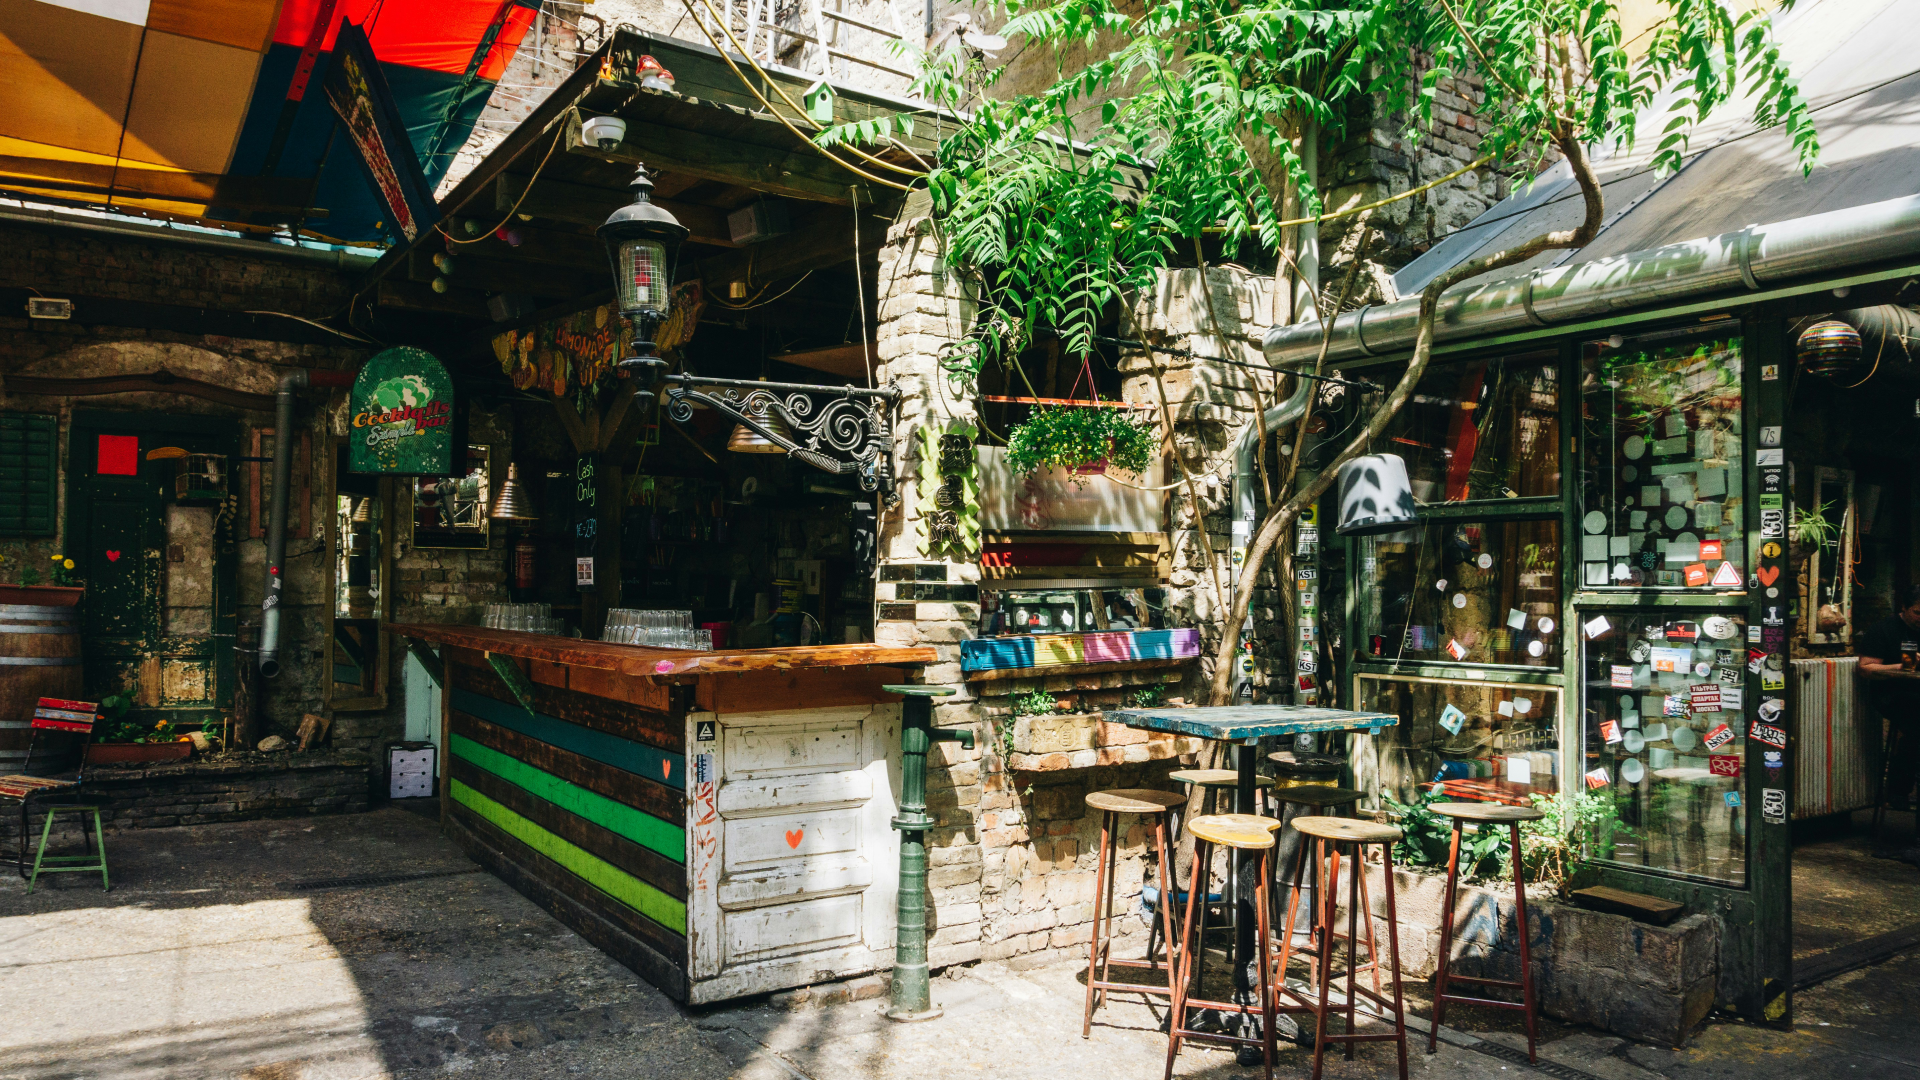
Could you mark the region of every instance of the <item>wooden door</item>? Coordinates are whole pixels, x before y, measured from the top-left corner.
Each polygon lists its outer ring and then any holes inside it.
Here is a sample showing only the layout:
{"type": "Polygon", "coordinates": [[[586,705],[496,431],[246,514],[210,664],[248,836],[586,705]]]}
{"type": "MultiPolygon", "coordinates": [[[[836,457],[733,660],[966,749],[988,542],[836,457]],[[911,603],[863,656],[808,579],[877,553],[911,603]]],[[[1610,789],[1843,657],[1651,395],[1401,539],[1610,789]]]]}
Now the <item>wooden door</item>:
{"type": "Polygon", "coordinates": [[[892,963],[898,852],[897,835],[889,824],[898,799],[899,706],[863,705],[769,713],[689,714],[688,745],[694,749],[689,819],[689,936],[691,1002],[708,1002],[870,972],[892,963]]]}

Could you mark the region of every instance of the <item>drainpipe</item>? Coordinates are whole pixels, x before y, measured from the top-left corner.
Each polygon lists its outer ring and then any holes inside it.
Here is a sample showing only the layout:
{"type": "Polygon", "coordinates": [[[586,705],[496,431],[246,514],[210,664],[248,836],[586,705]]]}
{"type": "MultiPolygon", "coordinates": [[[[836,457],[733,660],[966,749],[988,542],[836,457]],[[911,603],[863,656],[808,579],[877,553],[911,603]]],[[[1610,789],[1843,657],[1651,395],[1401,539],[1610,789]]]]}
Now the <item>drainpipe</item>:
{"type": "MultiPolygon", "coordinates": [[[[1832,317],[1855,327],[1861,335],[1863,344],[1863,358],[1877,364],[1897,360],[1911,362],[1920,346],[1920,314],[1909,308],[1889,304],[1835,312],[1832,317]]],[[[1904,374],[1910,373],[1910,368],[1884,368],[1889,373],[1899,371],[1904,374]]]]}
{"type": "MultiPolygon", "coordinates": [[[[1243,430],[1236,444],[1232,489],[1231,558],[1232,583],[1236,593],[1241,577],[1254,570],[1246,565],[1246,555],[1251,543],[1256,518],[1255,469],[1258,446],[1263,438],[1292,424],[1305,413],[1313,393],[1313,380],[1299,378],[1297,387],[1289,398],[1266,411],[1258,422],[1251,422],[1243,430]]],[[[1234,699],[1236,703],[1250,690],[1250,674],[1243,665],[1234,675],[1234,699]]],[[[1252,618],[1250,613],[1240,629],[1243,645],[1252,631],[1252,618]]]]}
{"type": "Polygon", "coordinates": [[[276,391],[276,418],[270,507],[267,537],[266,571],[259,656],[259,671],[263,678],[276,678],[281,668],[279,661],[281,614],[286,527],[290,497],[295,402],[297,391],[313,386],[352,386],[355,372],[302,369],[291,370],[279,380],[276,391]]]}

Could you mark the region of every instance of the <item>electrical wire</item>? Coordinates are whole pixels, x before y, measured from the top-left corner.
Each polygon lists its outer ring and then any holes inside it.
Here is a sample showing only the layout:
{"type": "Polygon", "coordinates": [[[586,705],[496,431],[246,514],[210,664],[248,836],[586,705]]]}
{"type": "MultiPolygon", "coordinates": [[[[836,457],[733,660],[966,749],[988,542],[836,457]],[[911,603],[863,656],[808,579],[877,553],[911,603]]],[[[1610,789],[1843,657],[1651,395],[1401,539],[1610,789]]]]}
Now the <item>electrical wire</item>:
{"type": "Polygon", "coordinates": [[[864,286],[860,260],[859,210],[857,185],[848,185],[853,201],[852,229],[853,239],[853,265],[856,281],[856,300],[862,331],[860,347],[869,387],[875,385],[874,379],[864,298],[864,286]]]}
{"type": "Polygon", "coordinates": [[[264,310],[246,310],[245,314],[280,317],[302,322],[344,338],[369,344],[381,344],[371,339],[341,331],[312,319],[288,313],[264,310]]]}
{"type": "Polygon", "coordinates": [[[566,113],[556,119],[554,137],[546,153],[509,211],[499,224],[469,239],[456,238],[440,223],[436,222],[434,227],[450,244],[467,244],[478,243],[490,238],[495,232],[511,223],[525,199],[532,191],[538,179],[567,130],[567,117],[577,114],[577,108],[569,106],[566,113]]]}
{"type": "Polygon", "coordinates": [[[771,285],[762,288],[761,292],[744,303],[738,304],[729,303],[716,297],[710,298],[709,302],[724,309],[740,311],[749,310],[764,306],[785,297],[799,287],[814,271],[809,269],[798,278],[793,285],[775,296],[761,300],[771,285]]]}

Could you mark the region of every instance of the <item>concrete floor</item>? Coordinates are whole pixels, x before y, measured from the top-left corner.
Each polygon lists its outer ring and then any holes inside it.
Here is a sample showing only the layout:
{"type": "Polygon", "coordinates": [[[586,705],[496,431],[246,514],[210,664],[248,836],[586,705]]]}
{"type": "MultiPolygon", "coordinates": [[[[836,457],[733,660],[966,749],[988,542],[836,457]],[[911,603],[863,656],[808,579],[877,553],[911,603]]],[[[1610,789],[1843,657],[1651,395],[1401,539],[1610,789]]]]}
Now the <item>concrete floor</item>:
{"type": "MultiPolygon", "coordinates": [[[[1160,1075],[1165,1049],[1158,1010],[1120,1000],[1101,1013],[1092,1040],[1080,1039],[1081,971],[1067,965],[1018,972],[998,963],[967,968],[934,984],[945,1018],[906,1028],[884,1020],[877,1001],[786,1009],[762,999],[700,1012],[681,1009],[460,855],[423,814],[394,806],[360,816],[121,833],[109,838],[116,888],[103,895],[96,879],[68,874],[30,896],[12,875],[0,875],[0,993],[9,1021],[0,1025],[0,1080],[210,1078],[255,1080],[641,1078],[776,1080],[919,1080],[931,1076],[1147,1080],[1160,1075]],[[399,884],[302,890],[289,885],[357,874],[442,874],[399,884]]],[[[1714,1024],[1680,1052],[1546,1023],[1543,1055],[1563,1080],[1920,1077],[1920,956],[1905,956],[1843,977],[1798,998],[1798,1026],[1788,1033],[1736,1023],[1714,1024]]],[[[1531,1072],[1499,1047],[1524,1046],[1506,1017],[1459,1009],[1438,1055],[1411,1054],[1411,1076],[1503,1080],[1531,1072]]],[[[1219,1049],[1183,1051],[1176,1075],[1221,1079],[1259,1076],[1219,1049]]],[[[1353,1064],[1332,1057],[1329,1078],[1394,1076],[1391,1047],[1370,1044],[1353,1064]]],[[[1870,859],[1869,871],[1920,891],[1920,870],[1870,859]]],[[[1278,1074],[1304,1077],[1308,1054],[1286,1047],[1278,1074]]],[[[1810,855],[1808,865],[1856,866],[1850,853],[1810,855]]],[[[1896,910],[1875,919],[1912,920],[1904,895],[1896,910]]],[[[1838,893],[1825,901],[1837,919],[1850,907],[1838,893]]],[[[1851,910],[1878,906],[1863,892],[1851,910]]]]}

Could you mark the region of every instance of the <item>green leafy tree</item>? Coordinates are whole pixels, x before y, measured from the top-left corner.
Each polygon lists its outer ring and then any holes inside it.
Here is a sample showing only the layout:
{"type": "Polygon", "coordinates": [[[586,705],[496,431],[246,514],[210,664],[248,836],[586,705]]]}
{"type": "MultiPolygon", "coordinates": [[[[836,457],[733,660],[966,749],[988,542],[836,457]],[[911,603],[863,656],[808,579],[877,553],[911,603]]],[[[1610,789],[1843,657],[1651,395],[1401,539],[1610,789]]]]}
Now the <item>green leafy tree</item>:
{"type": "MultiPolygon", "coordinates": [[[[1489,89],[1475,117],[1487,166],[1523,177],[1556,157],[1566,162],[1581,193],[1581,219],[1572,227],[1545,231],[1452,267],[1423,287],[1412,356],[1402,376],[1349,443],[1314,478],[1282,477],[1248,550],[1248,566],[1260,567],[1301,512],[1330,486],[1340,464],[1364,452],[1407,401],[1429,362],[1438,297],[1456,283],[1593,239],[1603,220],[1606,201],[1589,159],[1590,147],[1636,145],[1644,122],[1659,123],[1653,163],[1669,171],[1684,162],[1690,136],[1710,114],[1741,97],[1758,123],[1779,126],[1810,170],[1819,148],[1808,110],[1760,11],[1737,12],[1721,0],[1663,0],[1659,20],[1628,47],[1616,7],[1604,0],[1177,0],[1134,7],[1117,0],[1003,1],[1003,35],[1058,61],[1058,78],[1035,93],[1001,93],[1001,72],[962,50],[925,58],[917,91],[937,104],[966,111],[968,119],[944,137],[925,183],[949,265],[972,277],[982,316],[971,339],[943,357],[950,378],[967,383],[989,362],[1010,365],[1037,328],[1051,328],[1069,355],[1088,355],[1102,314],[1131,310],[1171,262],[1198,254],[1202,231],[1216,235],[1229,259],[1253,245],[1286,268],[1293,263],[1293,231],[1322,210],[1304,149],[1318,131],[1337,137],[1355,96],[1371,97],[1375,113],[1404,115],[1409,140],[1431,125],[1437,84],[1449,77],[1474,72],[1489,89]]],[[[880,141],[909,122],[898,118],[828,129],[817,137],[824,146],[880,141]]],[[[1228,700],[1237,634],[1221,634],[1211,699],[1228,700]]],[[[1258,574],[1247,573],[1232,596],[1226,627],[1244,625],[1258,574]]]]}

